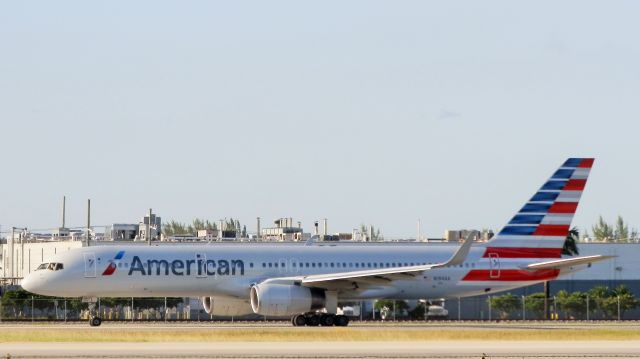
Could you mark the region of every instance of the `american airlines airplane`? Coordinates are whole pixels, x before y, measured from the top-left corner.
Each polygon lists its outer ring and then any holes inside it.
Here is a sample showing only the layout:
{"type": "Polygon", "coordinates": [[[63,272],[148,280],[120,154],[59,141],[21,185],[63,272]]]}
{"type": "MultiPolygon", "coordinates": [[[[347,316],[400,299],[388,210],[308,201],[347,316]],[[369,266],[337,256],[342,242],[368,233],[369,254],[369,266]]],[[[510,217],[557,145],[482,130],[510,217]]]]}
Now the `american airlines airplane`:
{"type": "MultiPolygon", "coordinates": [[[[65,297],[82,297],[91,304],[98,297],[201,297],[206,312],[213,315],[235,316],[253,313],[268,316],[291,316],[293,326],[347,326],[349,321],[348,316],[336,315],[339,301],[382,299],[456,298],[499,292],[547,281],[588,267],[594,262],[610,258],[602,255],[565,258],[560,253],[594,160],[590,158],[569,158],[543,185],[496,236],[487,242],[474,244],[470,235],[458,249],[439,246],[377,245],[340,246],[325,244],[296,245],[276,244],[255,244],[156,246],[127,245],[83,247],[53,257],[22,281],[22,288],[36,294],[65,297]]],[[[92,326],[100,325],[102,319],[94,315],[89,321],[92,326]]]]}

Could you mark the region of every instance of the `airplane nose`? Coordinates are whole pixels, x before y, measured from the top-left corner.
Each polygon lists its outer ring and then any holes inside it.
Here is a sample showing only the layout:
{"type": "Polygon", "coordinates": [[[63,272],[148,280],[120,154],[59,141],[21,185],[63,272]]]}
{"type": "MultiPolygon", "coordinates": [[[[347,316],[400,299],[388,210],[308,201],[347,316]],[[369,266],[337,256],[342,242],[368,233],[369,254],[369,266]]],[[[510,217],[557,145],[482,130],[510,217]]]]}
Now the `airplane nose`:
{"type": "Polygon", "coordinates": [[[21,282],[21,287],[25,290],[32,293],[39,294],[41,294],[38,292],[42,289],[43,279],[38,277],[37,274],[32,273],[23,278],[21,282]]]}
{"type": "Polygon", "coordinates": [[[20,283],[22,288],[26,291],[31,292],[33,288],[33,277],[32,275],[28,275],[28,276],[22,279],[21,283],[20,283]]]}

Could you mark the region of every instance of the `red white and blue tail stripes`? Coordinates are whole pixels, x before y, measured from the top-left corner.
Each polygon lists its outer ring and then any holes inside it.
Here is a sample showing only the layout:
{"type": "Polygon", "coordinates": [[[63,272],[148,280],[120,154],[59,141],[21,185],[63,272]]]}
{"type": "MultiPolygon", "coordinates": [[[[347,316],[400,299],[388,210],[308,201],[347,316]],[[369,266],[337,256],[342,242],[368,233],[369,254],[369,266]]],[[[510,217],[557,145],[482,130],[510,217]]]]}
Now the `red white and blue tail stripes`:
{"type": "Polygon", "coordinates": [[[583,191],[594,160],[593,158],[569,158],[563,164],[494,238],[488,242],[484,257],[497,256],[503,258],[559,258],[566,237],[583,191]]]}

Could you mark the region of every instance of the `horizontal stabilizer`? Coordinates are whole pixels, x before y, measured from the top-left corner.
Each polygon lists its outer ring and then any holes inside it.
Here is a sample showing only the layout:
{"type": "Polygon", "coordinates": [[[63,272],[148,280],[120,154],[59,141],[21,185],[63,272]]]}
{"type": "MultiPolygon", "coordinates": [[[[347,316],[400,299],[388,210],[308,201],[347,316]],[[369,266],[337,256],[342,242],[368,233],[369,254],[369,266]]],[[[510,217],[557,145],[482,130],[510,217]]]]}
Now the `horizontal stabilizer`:
{"type": "Polygon", "coordinates": [[[609,259],[616,257],[617,256],[601,255],[590,255],[592,256],[587,256],[571,258],[554,260],[530,264],[526,266],[526,269],[536,270],[545,269],[560,269],[577,265],[586,264],[591,264],[591,263],[609,259]]]}

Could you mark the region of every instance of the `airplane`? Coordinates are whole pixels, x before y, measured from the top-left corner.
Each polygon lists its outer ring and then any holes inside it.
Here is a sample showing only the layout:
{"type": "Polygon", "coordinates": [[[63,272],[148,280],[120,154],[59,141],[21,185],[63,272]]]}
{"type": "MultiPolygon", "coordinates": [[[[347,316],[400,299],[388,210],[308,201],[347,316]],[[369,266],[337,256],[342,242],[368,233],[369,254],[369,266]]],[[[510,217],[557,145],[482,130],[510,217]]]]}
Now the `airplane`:
{"type": "Polygon", "coordinates": [[[91,305],[90,326],[101,325],[101,318],[94,314],[97,297],[200,297],[206,312],[211,315],[236,316],[254,313],[266,316],[290,316],[293,326],[348,326],[349,317],[337,314],[338,301],[385,299],[404,300],[430,298],[454,298],[501,292],[550,280],[590,267],[591,263],[611,258],[604,255],[562,257],[562,249],[594,160],[590,158],[568,158],[534,195],[494,237],[486,242],[474,243],[473,234],[468,235],[458,249],[443,246],[389,245],[272,244],[264,243],[215,245],[211,244],[150,246],[128,245],[83,247],[59,254],[42,264],[22,281],[22,287],[31,293],[63,297],[81,297],[91,305]]]}

